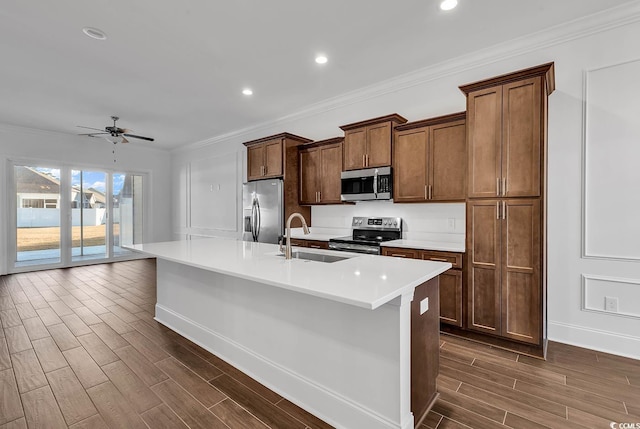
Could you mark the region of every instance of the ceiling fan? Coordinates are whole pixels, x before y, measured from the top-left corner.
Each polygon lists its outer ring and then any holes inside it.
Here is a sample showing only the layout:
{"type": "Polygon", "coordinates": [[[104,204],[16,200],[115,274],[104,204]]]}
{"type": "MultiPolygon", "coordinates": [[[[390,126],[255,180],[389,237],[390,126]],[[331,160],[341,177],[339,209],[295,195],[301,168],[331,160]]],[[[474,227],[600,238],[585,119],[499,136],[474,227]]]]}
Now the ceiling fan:
{"type": "Polygon", "coordinates": [[[130,134],[128,129],[120,128],[116,126],[116,123],[119,118],[118,116],[110,116],[113,121],[113,126],[108,126],[104,128],[104,131],[100,129],[81,126],[77,126],[80,128],[95,130],[100,132],[81,134],[78,135],[103,138],[115,144],[118,143],[128,143],[127,137],[145,140],[148,141],[154,141],[154,138],[130,134]]]}

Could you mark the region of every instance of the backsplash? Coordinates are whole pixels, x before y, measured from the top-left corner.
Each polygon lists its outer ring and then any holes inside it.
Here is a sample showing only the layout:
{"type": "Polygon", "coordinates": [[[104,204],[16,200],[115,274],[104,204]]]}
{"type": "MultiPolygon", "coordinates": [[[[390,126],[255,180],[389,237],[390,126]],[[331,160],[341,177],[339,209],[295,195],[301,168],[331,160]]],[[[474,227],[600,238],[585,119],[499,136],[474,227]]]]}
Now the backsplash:
{"type": "Polygon", "coordinates": [[[410,240],[423,240],[445,242],[464,243],[465,237],[465,203],[396,204],[386,201],[365,201],[350,205],[340,205],[312,206],[312,228],[316,233],[326,229],[333,229],[350,230],[352,217],[357,216],[382,217],[401,217],[403,222],[403,238],[410,240]]]}

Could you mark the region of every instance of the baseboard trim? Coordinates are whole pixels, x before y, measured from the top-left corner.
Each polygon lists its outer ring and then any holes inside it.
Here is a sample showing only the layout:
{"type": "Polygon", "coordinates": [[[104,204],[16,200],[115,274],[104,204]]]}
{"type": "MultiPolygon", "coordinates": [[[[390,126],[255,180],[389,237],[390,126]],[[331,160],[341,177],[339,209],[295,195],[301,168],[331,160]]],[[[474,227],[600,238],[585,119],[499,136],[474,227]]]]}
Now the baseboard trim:
{"type": "Polygon", "coordinates": [[[290,401],[337,428],[403,429],[413,429],[414,419],[411,413],[402,419],[402,424],[395,423],[369,409],[298,374],[246,348],[230,339],[175,312],[157,303],[155,320],[209,351],[290,401]],[[327,415],[322,409],[336,410],[336,415],[327,415]],[[319,408],[311,404],[322,404],[319,408]]]}
{"type": "Polygon", "coordinates": [[[557,342],[594,350],[626,357],[634,359],[640,359],[640,337],[625,335],[607,331],[590,328],[557,322],[550,322],[548,324],[548,336],[549,340],[557,342]]]}

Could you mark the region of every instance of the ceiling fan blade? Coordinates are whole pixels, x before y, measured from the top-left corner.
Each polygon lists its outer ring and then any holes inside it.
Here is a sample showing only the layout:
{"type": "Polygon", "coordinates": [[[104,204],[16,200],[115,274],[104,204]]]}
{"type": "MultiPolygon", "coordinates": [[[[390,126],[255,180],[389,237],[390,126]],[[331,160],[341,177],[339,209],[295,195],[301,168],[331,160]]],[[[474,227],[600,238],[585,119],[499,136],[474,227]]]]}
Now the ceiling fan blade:
{"type": "Polygon", "coordinates": [[[136,135],[125,133],[124,133],[121,135],[128,137],[137,138],[135,139],[140,139],[148,141],[154,141],[154,138],[147,137],[136,135]]]}
{"type": "Polygon", "coordinates": [[[108,134],[110,133],[106,133],[102,132],[103,133],[94,133],[80,134],[77,135],[81,136],[85,136],[96,137],[100,135],[108,134]]]}
{"type": "Polygon", "coordinates": [[[129,141],[124,137],[124,133],[122,137],[121,136],[122,140],[120,143],[125,144],[125,143],[129,143],[129,141]]]}
{"type": "Polygon", "coordinates": [[[100,131],[102,131],[100,132],[104,131],[103,129],[99,129],[91,127],[80,126],[76,126],[80,128],[95,130],[100,131]]]}

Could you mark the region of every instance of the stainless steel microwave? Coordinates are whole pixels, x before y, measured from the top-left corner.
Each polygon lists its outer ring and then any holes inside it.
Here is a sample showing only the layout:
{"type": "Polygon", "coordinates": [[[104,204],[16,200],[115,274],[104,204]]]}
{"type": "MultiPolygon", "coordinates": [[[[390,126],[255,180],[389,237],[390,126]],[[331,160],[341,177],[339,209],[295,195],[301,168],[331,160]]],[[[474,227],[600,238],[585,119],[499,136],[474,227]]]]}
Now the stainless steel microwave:
{"type": "Polygon", "coordinates": [[[358,170],[346,171],[341,173],[341,201],[388,200],[392,198],[392,172],[391,167],[381,167],[379,168],[373,168],[358,170]]]}

